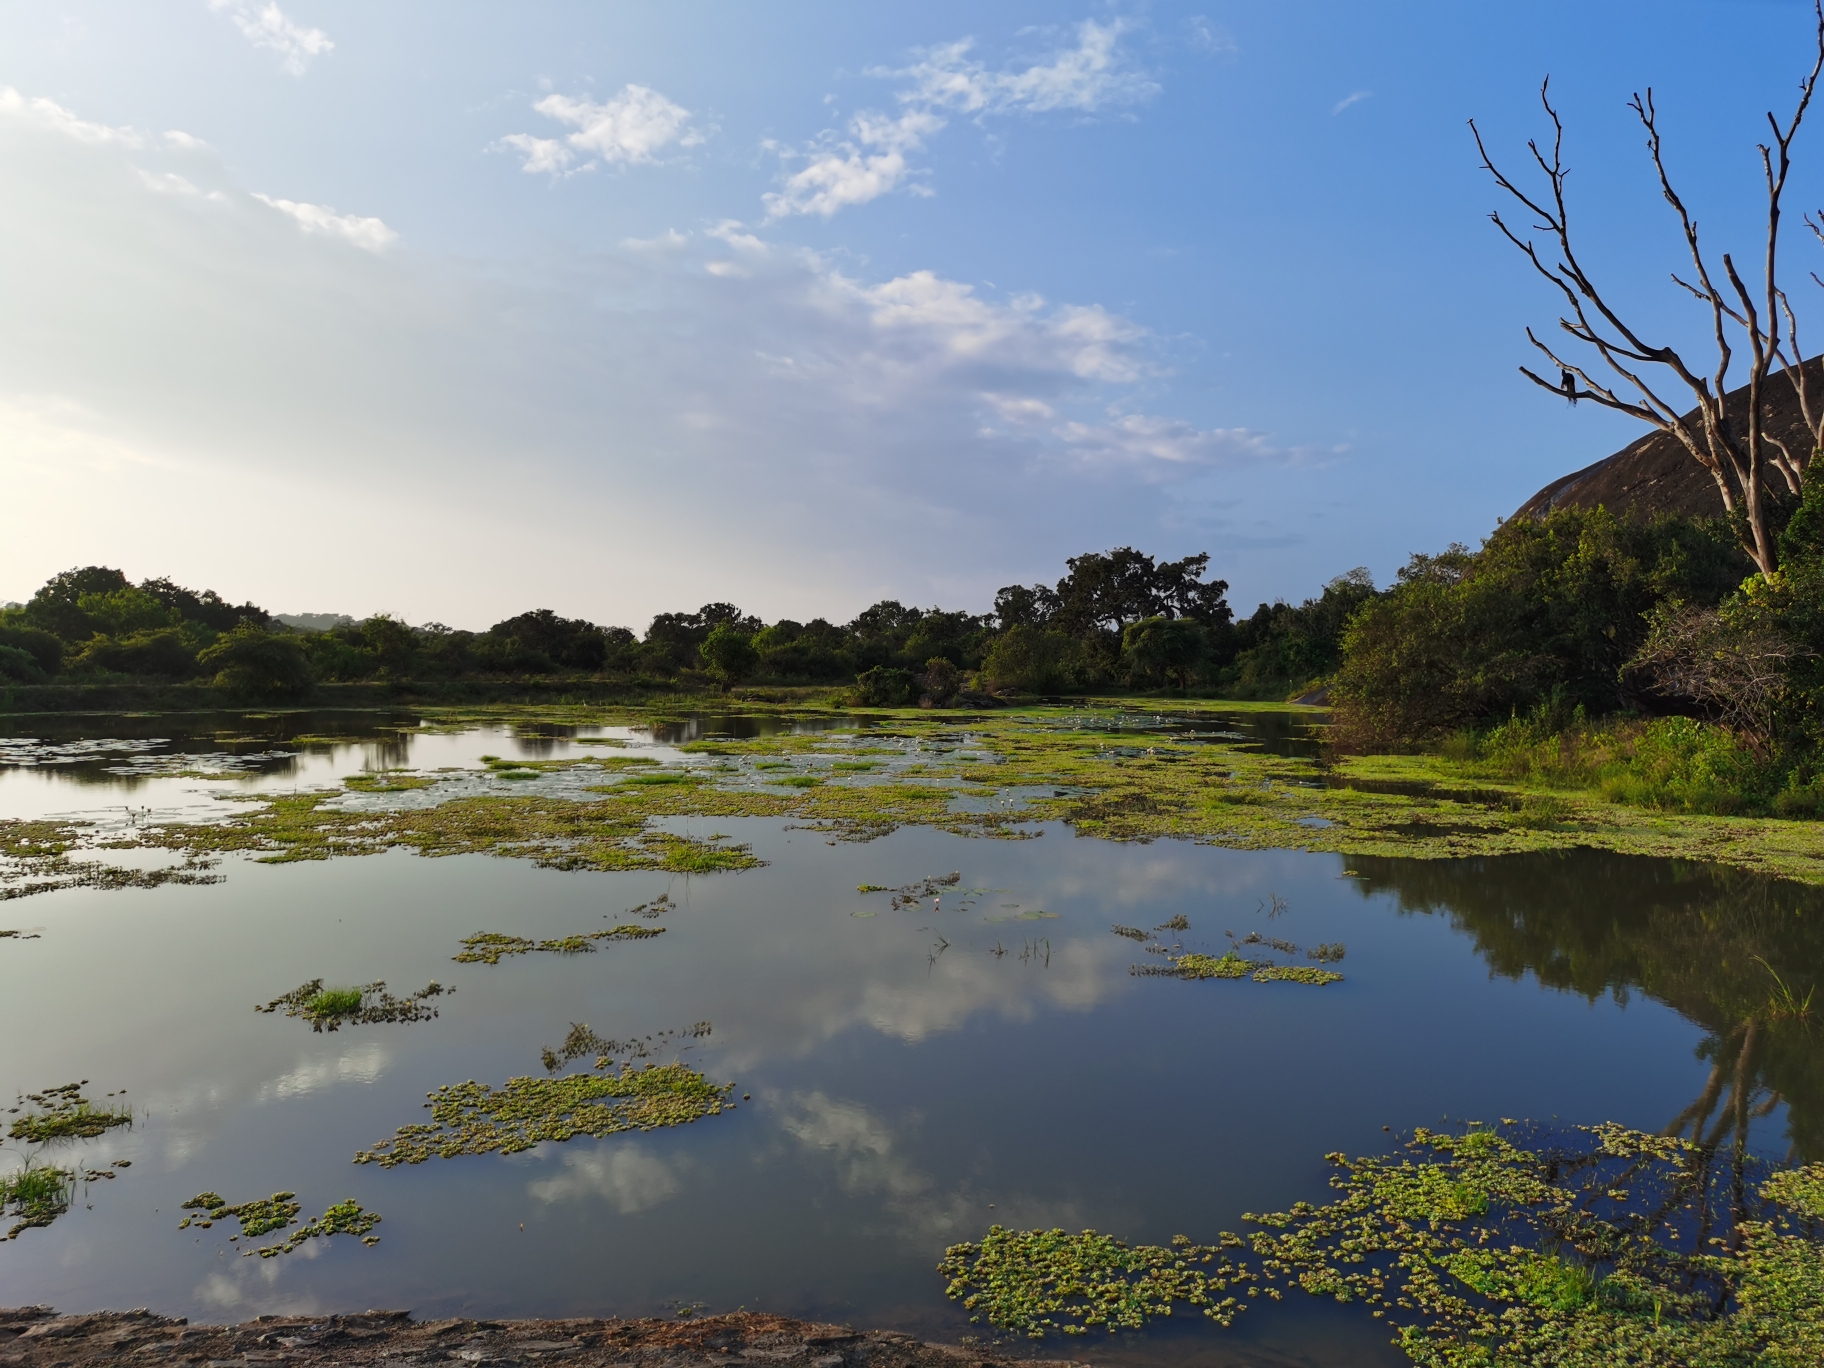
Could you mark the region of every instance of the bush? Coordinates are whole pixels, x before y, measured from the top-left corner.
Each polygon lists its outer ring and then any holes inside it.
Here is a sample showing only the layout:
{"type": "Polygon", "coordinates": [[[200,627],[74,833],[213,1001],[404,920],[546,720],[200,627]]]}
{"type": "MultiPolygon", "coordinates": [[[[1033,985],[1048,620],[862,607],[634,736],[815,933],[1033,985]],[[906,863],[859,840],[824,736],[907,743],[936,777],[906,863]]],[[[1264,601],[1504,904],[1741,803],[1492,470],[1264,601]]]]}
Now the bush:
{"type": "Polygon", "coordinates": [[[1459,545],[1436,557],[1414,556],[1392,592],[1363,602],[1344,631],[1342,661],[1334,684],[1341,734],[1357,745],[1394,745],[1438,738],[1453,730],[1532,709],[1546,699],[1599,716],[1641,701],[1622,673],[1647,636],[1646,614],[1662,599],[1675,598],[1700,606],[1716,605],[1748,569],[1725,523],[1666,518],[1647,525],[1617,519],[1600,509],[1558,509],[1542,520],[1522,519],[1502,525],[1474,554],[1459,545]]]}
{"type": "Polygon", "coordinates": [[[997,637],[985,657],[980,673],[992,688],[1039,694],[1061,693],[1092,683],[1094,668],[1087,649],[1079,639],[1059,631],[1027,626],[1015,626],[997,637]]]}
{"type": "Polygon", "coordinates": [[[861,705],[876,707],[902,707],[910,705],[917,695],[916,681],[910,672],[896,667],[876,666],[857,676],[857,700],[861,705]]]}
{"type": "Polygon", "coordinates": [[[64,644],[53,633],[17,622],[0,623],[0,647],[24,653],[43,676],[55,675],[62,666],[64,644]]]}
{"type": "Polygon", "coordinates": [[[167,627],[155,630],[138,632],[119,638],[102,635],[91,639],[71,663],[77,669],[150,676],[168,679],[188,678],[197,672],[197,652],[179,629],[167,627]]]}
{"type": "Polygon", "coordinates": [[[962,685],[962,674],[948,658],[934,657],[926,660],[925,673],[918,679],[925,691],[925,698],[937,706],[944,706],[954,699],[962,685]]]}
{"type": "Polygon", "coordinates": [[[213,673],[215,687],[246,696],[260,698],[298,697],[308,692],[313,681],[307,655],[295,638],[270,633],[245,622],[199,654],[198,665],[213,673]]]}
{"type": "Polygon", "coordinates": [[[45,675],[34,657],[26,651],[8,645],[0,644],[0,679],[25,683],[43,682],[45,675]]]}

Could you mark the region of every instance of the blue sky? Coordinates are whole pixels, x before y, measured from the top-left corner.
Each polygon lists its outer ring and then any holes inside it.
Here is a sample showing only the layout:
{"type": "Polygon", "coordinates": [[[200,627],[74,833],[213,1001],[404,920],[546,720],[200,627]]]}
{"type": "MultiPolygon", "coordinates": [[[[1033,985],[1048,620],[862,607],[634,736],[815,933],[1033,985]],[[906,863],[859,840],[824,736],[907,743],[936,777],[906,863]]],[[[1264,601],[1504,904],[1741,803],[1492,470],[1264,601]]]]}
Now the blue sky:
{"type": "MultiPolygon", "coordinates": [[[[1799,3],[1074,5],[475,4],[397,0],[11,0],[0,18],[0,378],[0,598],[22,598],[53,571],[95,560],[253,598],[277,610],[387,611],[474,628],[534,604],[639,628],[651,614],[725,597],[767,617],[849,616],[877,598],[986,610],[999,584],[1056,578],[1066,555],[1130,543],[1169,557],[1207,550],[1237,605],[1307,594],[1357,564],[1385,582],[1410,552],[1479,538],[1537,487],[1638,435],[1625,420],[1540,396],[1518,378],[1526,324],[1551,325],[1553,303],[1485,220],[1497,194],[1477,167],[1468,118],[1518,167],[1548,71],[1569,127],[1574,192],[1591,259],[1636,316],[1674,342],[1696,342],[1704,319],[1665,282],[1679,248],[1623,102],[1639,86],[1656,87],[1673,165],[1710,241],[1753,258],[1762,111],[1787,108],[1808,59],[1810,11],[1799,3]]],[[[1801,134],[1791,207],[1824,205],[1824,125],[1801,134]]],[[[1801,231],[1786,238],[1793,290],[1824,255],[1801,231]]]]}

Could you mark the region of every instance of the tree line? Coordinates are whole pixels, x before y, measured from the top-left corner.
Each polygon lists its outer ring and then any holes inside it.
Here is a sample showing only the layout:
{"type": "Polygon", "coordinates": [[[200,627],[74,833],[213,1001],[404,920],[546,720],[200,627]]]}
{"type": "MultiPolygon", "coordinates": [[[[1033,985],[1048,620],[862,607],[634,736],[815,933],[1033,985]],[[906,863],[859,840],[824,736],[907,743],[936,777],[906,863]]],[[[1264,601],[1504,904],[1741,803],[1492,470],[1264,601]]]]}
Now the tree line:
{"type": "Polygon", "coordinates": [[[725,601],[655,616],[642,633],[535,608],[478,632],[406,623],[386,613],[316,631],[291,628],[265,609],[153,578],[134,585],[120,569],[89,565],[53,576],[23,606],[0,612],[0,678],[14,683],[207,680],[223,688],[270,697],[301,696],[318,683],[437,681],[461,678],[579,677],[725,689],[738,684],[852,686],[859,702],[876,705],[941,704],[996,694],[1050,694],[1122,689],[1235,687],[1269,696],[1332,668],[1346,611],[1373,589],[1362,571],[1335,583],[1313,606],[1263,605],[1253,618],[1235,621],[1224,580],[1207,578],[1207,553],[1170,561],[1124,547],[1073,557],[1056,583],[1005,586],[988,613],[919,608],[884,599],[841,624],[822,619],[764,621],[725,601]]]}

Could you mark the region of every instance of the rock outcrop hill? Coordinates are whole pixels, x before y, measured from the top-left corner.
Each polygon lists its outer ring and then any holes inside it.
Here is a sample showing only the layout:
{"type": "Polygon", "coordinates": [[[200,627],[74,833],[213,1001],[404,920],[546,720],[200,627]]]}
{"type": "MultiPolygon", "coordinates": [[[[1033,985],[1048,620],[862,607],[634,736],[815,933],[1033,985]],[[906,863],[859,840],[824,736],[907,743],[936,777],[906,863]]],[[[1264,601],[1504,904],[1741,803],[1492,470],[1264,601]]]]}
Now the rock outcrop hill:
{"type": "MultiPolygon", "coordinates": [[[[1645,519],[1664,513],[1711,517],[1723,512],[1721,497],[1712,476],[1671,435],[1654,430],[1606,458],[1546,485],[1518,508],[1514,517],[1540,517],[1558,507],[1590,508],[1603,504],[1615,513],[1645,519]]],[[[1768,379],[1768,430],[1797,454],[1808,452],[1813,442],[1806,428],[1792,381],[1776,374],[1768,379]]],[[[1824,360],[1824,355],[1805,362],[1808,384],[1812,389],[1814,410],[1824,406],[1824,360]]],[[[1745,385],[1727,394],[1728,412],[1738,424],[1745,418],[1748,392],[1745,385]]],[[[1685,417],[1695,425],[1695,409],[1685,417]]]]}

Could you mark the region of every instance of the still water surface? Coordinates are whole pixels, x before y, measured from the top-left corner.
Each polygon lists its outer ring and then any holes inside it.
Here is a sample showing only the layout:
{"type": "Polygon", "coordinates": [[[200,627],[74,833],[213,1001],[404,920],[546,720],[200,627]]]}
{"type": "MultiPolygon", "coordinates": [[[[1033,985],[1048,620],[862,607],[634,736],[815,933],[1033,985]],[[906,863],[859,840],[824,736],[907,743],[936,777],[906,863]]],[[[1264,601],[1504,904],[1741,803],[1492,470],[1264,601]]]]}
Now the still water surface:
{"type": "MultiPolygon", "coordinates": [[[[90,1097],[126,1088],[137,1122],[80,1148],[83,1165],[132,1161],[52,1226],[0,1245],[0,1304],[150,1308],[205,1319],[383,1305],[435,1316],[654,1314],[694,1304],[828,1317],[952,1339],[971,1330],[932,1269],[944,1248],[992,1225],[1094,1227],[1135,1243],[1242,1228],[1240,1213],[1326,1197],[1324,1152],[1377,1153],[1412,1126],[1508,1116],[1666,1128],[1724,1079],[1701,1124],[1727,1119],[1738,1072],[1752,1146],[1772,1158],[1824,1155],[1818,1052],[1777,1033],[1743,1051],[1755,953],[1791,974],[1824,966],[1824,899],[1809,891],[1690,866],[1589,852],[1441,863],[1091,841],[1049,824],[1038,839],[1000,842],[909,828],[866,844],[839,844],[776,820],[701,819],[678,827],[750,843],[766,868],[707,877],[557,872],[484,856],[379,856],[273,867],[229,859],[216,886],[64,891],[0,904],[0,924],[40,933],[0,942],[0,1098],[86,1078],[90,1097]],[[619,1039],[707,1023],[712,1033],[671,1052],[752,1100],[687,1127],[383,1170],[350,1158],[409,1121],[437,1085],[537,1073],[574,1022],[619,1039]],[[1134,976],[1147,952],[1109,927],[1154,928],[1181,914],[1191,927],[1164,940],[1220,955],[1233,935],[1346,944],[1345,982],[1324,988],[1134,976]],[[347,1196],[384,1215],[379,1246],[317,1240],[278,1260],[241,1258],[223,1229],[178,1231],[179,1203],[208,1188],[234,1202],[292,1189],[310,1215],[347,1196]],[[314,978],[452,988],[436,1020],[313,1033],[304,1022],[251,1008],[314,978]],[[481,930],[544,938],[602,929],[667,892],[662,937],[576,956],[530,955],[492,965],[451,963],[461,937],[481,930]],[[857,884],[899,886],[956,871],[959,891],[897,908],[857,884]]],[[[0,817],[88,814],[121,824],[221,811],[223,796],[330,785],[365,768],[474,769],[482,757],[561,758],[580,743],[561,728],[414,733],[364,718],[83,719],[0,741],[0,817]]],[[[1167,1330],[1067,1345],[1073,1356],[1198,1363],[1403,1363],[1371,1321],[1303,1297],[1250,1310],[1229,1333],[1181,1316],[1167,1330]]],[[[771,723],[704,718],[610,734],[664,762],[687,740],[771,723]]]]}

